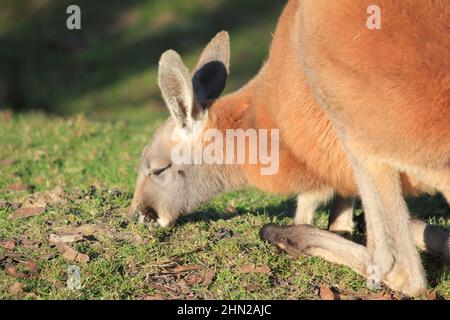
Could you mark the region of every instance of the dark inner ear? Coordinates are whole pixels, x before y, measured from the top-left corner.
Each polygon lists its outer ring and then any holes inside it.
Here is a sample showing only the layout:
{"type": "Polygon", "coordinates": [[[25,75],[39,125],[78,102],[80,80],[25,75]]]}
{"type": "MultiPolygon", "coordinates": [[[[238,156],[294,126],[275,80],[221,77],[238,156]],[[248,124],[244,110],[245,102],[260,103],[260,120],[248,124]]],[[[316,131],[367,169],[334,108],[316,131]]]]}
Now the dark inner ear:
{"type": "Polygon", "coordinates": [[[218,61],[212,61],[205,64],[194,74],[193,79],[193,84],[194,92],[198,100],[203,107],[205,107],[214,100],[218,98],[223,91],[225,87],[228,76],[227,70],[225,66],[222,62],[218,61]]]}

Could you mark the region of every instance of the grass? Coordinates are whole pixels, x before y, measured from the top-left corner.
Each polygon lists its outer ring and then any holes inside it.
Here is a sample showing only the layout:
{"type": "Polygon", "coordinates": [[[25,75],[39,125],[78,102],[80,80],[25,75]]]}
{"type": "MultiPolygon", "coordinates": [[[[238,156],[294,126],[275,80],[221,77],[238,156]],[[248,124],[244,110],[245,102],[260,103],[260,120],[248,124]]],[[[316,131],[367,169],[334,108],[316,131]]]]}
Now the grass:
{"type": "MultiPolygon", "coordinates": [[[[216,273],[210,286],[194,285],[189,287],[189,293],[197,298],[232,299],[318,299],[314,286],[331,285],[339,289],[368,293],[363,279],[347,268],[334,265],[317,258],[293,259],[259,240],[258,231],[262,225],[271,222],[282,224],[290,223],[295,206],[295,199],[266,195],[254,190],[224,195],[213,200],[194,213],[185,217],[175,226],[169,229],[150,229],[127,222],[121,215],[131,201],[138,157],[142,147],[160,120],[155,120],[153,125],[137,126],[128,121],[107,122],[90,120],[83,116],[64,118],[39,114],[23,114],[10,116],[2,112],[0,132],[2,148],[0,158],[10,160],[0,173],[1,204],[0,209],[0,238],[21,240],[26,239],[38,244],[39,248],[16,247],[16,251],[38,262],[39,273],[30,279],[17,279],[0,270],[0,298],[16,298],[8,290],[15,281],[22,282],[25,291],[34,294],[22,297],[50,299],[123,299],[140,298],[160,292],[152,287],[149,276],[163,272],[161,265],[168,261],[180,265],[200,264],[216,273]],[[49,235],[58,231],[61,227],[91,224],[107,224],[114,232],[127,234],[143,239],[139,243],[107,238],[80,242],[73,247],[91,257],[89,264],[74,263],[81,267],[82,289],[74,292],[66,288],[67,269],[73,262],[67,262],[49,242],[49,235]],[[30,193],[51,190],[59,184],[67,193],[62,204],[50,205],[41,216],[13,221],[7,218],[17,204],[30,197],[30,193]],[[236,270],[248,263],[270,266],[271,274],[241,274],[236,270]],[[9,190],[9,186],[19,181],[29,187],[21,192],[9,190]],[[48,261],[45,257],[53,253],[57,255],[48,261]],[[224,237],[216,236],[226,230],[224,237]]],[[[411,203],[413,208],[420,208],[422,216],[430,222],[448,227],[448,209],[440,197],[424,197],[411,203]],[[438,218],[430,217],[438,211],[438,218]]],[[[424,255],[432,289],[442,296],[450,297],[450,275],[439,259],[424,255]]],[[[318,223],[324,228],[329,208],[325,207],[318,214],[318,223]]],[[[177,283],[178,279],[169,279],[169,283],[177,283]]]]}
{"type": "MultiPolygon", "coordinates": [[[[16,278],[0,268],[0,299],[137,299],[160,294],[167,298],[174,297],[209,299],[318,299],[317,287],[324,285],[365,294],[369,293],[364,280],[349,269],[328,263],[318,258],[292,258],[259,240],[258,231],[265,223],[290,224],[296,204],[293,198],[270,196],[254,190],[224,195],[214,199],[170,229],[151,229],[128,222],[121,215],[131,202],[140,153],[154,131],[167,115],[155,83],[158,57],[165,49],[174,48],[180,52],[191,68],[202,47],[218,30],[230,30],[232,45],[232,72],[227,91],[234,90],[250,79],[265,59],[272,32],[283,3],[279,1],[194,0],[190,1],[107,1],[78,1],[84,18],[82,32],[73,33],[58,25],[65,25],[65,6],[70,2],[43,0],[10,0],[2,3],[4,17],[0,21],[0,60],[9,62],[0,66],[0,131],[0,239],[28,240],[32,245],[17,245],[13,251],[37,262],[38,272],[30,278],[16,278]],[[116,235],[127,235],[123,238],[98,234],[71,246],[91,258],[87,264],[67,261],[49,241],[50,235],[59,229],[87,224],[104,225],[116,235]],[[35,193],[51,190],[60,185],[66,192],[61,202],[48,205],[44,213],[38,216],[12,221],[7,218],[18,205],[35,193]],[[184,265],[199,265],[215,273],[211,284],[185,284],[197,271],[176,275],[167,272],[184,265]],[[80,266],[82,289],[67,290],[67,267],[73,264],[80,266]],[[271,273],[240,273],[238,268],[250,263],[270,267],[271,273]],[[22,283],[24,293],[13,293],[10,287],[16,282],[22,283]],[[22,191],[14,191],[10,186],[19,182],[27,187],[22,191]],[[154,284],[167,286],[175,290],[162,289],[154,284]]],[[[410,202],[411,209],[424,220],[449,228],[449,210],[441,196],[425,196],[410,202]]],[[[444,297],[450,298],[450,272],[438,258],[423,254],[431,289],[444,297]]],[[[319,213],[316,222],[325,228],[329,208],[324,206],[319,213]]],[[[8,251],[0,247],[0,258],[8,251]]]]}

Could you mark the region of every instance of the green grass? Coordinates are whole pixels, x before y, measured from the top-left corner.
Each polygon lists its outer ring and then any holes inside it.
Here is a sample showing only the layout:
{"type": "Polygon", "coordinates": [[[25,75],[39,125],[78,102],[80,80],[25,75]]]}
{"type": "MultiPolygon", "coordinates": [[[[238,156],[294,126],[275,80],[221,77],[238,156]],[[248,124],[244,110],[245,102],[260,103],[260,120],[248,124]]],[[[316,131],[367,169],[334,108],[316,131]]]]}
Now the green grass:
{"type": "MultiPolygon", "coordinates": [[[[272,32],[284,2],[251,0],[133,1],[94,1],[8,0],[0,5],[5,15],[0,20],[0,60],[9,62],[0,66],[0,107],[7,110],[0,113],[0,239],[31,240],[37,247],[17,245],[14,251],[38,263],[38,273],[27,279],[13,277],[0,268],[0,299],[134,299],[161,293],[170,298],[168,291],[155,289],[155,282],[178,287],[182,278],[164,272],[178,265],[199,264],[215,273],[211,285],[187,285],[188,291],[175,295],[205,299],[317,299],[316,286],[325,285],[366,294],[365,280],[347,268],[330,264],[319,258],[292,258],[259,240],[258,233],[262,225],[271,222],[282,224],[291,223],[295,205],[294,199],[267,195],[254,190],[223,195],[213,200],[169,229],[151,229],[128,222],[121,215],[131,202],[140,153],[154,131],[167,115],[156,85],[156,71],[159,54],[172,47],[180,52],[191,68],[201,49],[214,34],[223,29],[230,31],[232,44],[232,71],[227,91],[235,90],[254,75],[265,59],[272,32]],[[49,242],[49,236],[63,227],[89,224],[104,224],[116,234],[126,234],[126,239],[99,236],[73,245],[78,251],[90,255],[89,264],[75,263],[81,267],[82,290],[70,291],[66,286],[68,263],[49,242]],[[10,222],[8,215],[33,193],[52,190],[55,186],[62,186],[66,193],[62,202],[48,206],[42,215],[10,222]],[[76,33],[65,30],[65,6],[69,3],[80,3],[83,14],[83,31],[76,33]],[[236,269],[248,263],[270,266],[270,274],[242,274],[236,269]],[[17,281],[23,284],[25,293],[19,296],[10,292],[10,287],[17,281]],[[10,186],[19,181],[28,187],[22,192],[12,191],[10,186]],[[236,212],[228,212],[231,205],[236,212]]],[[[448,208],[441,197],[424,196],[410,203],[412,210],[424,220],[449,228],[448,208]]],[[[450,273],[438,258],[423,254],[431,288],[441,296],[450,297],[450,273]]],[[[320,227],[325,227],[329,208],[325,206],[316,218],[320,227]]],[[[0,247],[0,257],[7,252],[0,247]]]]}
{"type": "MultiPolygon", "coordinates": [[[[16,251],[38,262],[39,272],[31,279],[17,279],[0,270],[0,298],[16,298],[9,293],[9,287],[16,281],[23,283],[26,292],[35,293],[30,298],[57,299],[124,299],[139,298],[157,293],[151,284],[152,275],[157,275],[165,269],[160,266],[171,260],[175,265],[200,264],[215,272],[214,280],[209,287],[194,285],[188,288],[196,298],[233,299],[318,299],[314,286],[327,285],[360,293],[368,293],[363,279],[347,268],[334,265],[317,258],[293,259],[258,239],[258,232],[261,226],[270,222],[281,224],[290,224],[295,206],[294,199],[265,195],[255,190],[224,195],[213,200],[169,229],[150,229],[127,222],[121,215],[131,201],[139,153],[159,121],[154,119],[153,125],[135,125],[129,121],[110,122],[89,120],[82,116],[71,117],[66,119],[38,114],[17,115],[10,118],[2,112],[0,132],[1,142],[0,160],[14,160],[0,171],[1,204],[0,209],[0,238],[20,240],[26,238],[40,244],[39,248],[16,247],[16,251]],[[76,292],[66,289],[67,268],[72,262],[65,261],[49,243],[49,236],[63,226],[105,223],[115,232],[142,238],[142,243],[100,237],[95,241],[78,242],[75,248],[91,257],[89,264],[79,264],[82,272],[82,289],[76,292]],[[17,204],[34,192],[50,190],[59,184],[67,193],[63,203],[51,206],[40,216],[14,221],[7,218],[17,204]],[[249,263],[270,266],[271,274],[239,274],[236,268],[249,263]],[[9,191],[8,186],[19,181],[29,186],[26,192],[9,191]],[[216,235],[224,230],[232,230],[222,238],[216,235]],[[52,253],[57,255],[50,260],[42,258],[52,253]],[[235,213],[226,211],[229,206],[236,208],[235,213]],[[249,293],[248,285],[257,285],[249,293]]],[[[420,209],[423,218],[433,223],[448,227],[447,208],[440,197],[424,197],[411,203],[414,208],[420,209]],[[430,217],[437,212],[438,218],[430,217]]],[[[449,296],[450,272],[444,268],[439,259],[424,254],[431,287],[442,296],[449,296]]],[[[318,217],[318,224],[324,228],[329,208],[323,208],[318,217]]],[[[176,283],[177,279],[169,279],[169,283],[176,283]]]]}

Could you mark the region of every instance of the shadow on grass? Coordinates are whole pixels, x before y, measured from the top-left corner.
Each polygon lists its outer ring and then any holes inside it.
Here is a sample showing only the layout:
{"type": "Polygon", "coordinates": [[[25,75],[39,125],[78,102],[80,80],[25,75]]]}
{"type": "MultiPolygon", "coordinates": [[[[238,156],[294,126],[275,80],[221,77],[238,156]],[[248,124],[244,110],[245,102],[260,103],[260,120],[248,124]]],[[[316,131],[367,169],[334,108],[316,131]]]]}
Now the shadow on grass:
{"type": "MultiPolygon", "coordinates": [[[[242,214],[249,214],[257,216],[265,214],[271,218],[279,218],[294,217],[296,206],[296,199],[292,198],[277,205],[258,208],[249,212],[248,210],[242,211],[236,208],[236,212],[229,213],[218,210],[211,209],[207,211],[200,211],[186,216],[179,220],[179,224],[203,221],[210,221],[227,220],[235,218],[242,214]]],[[[450,208],[446,201],[442,196],[438,195],[433,196],[429,195],[422,195],[422,196],[408,200],[408,204],[413,215],[423,220],[436,219],[443,218],[446,222],[450,215],[450,208]]],[[[425,252],[421,254],[427,275],[428,282],[431,287],[434,287],[441,282],[442,276],[449,271],[448,266],[442,260],[442,258],[431,255],[425,252]]],[[[365,242],[364,229],[364,218],[362,213],[355,218],[357,222],[357,231],[351,235],[344,235],[348,239],[362,244],[365,242]]],[[[332,210],[330,203],[320,209],[328,213],[332,210]]],[[[362,207],[359,200],[356,205],[356,211],[362,207]]]]}
{"type": "Polygon", "coordinates": [[[276,218],[293,217],[295,212],[296,204],[296,200],[294,198],[284,201],[278,205],[271,205],[255,209],[250,211],[246,209],[241,208],[238,206],[228,211],[221,210],[214,208],[209,208],[205,210],[198,210],[193,213],[183,216],[176,224],[192,223],[204,221],[206,222],[211,221],[225,220],[229,220],[244,214],[248,214],[256,216],[265,215],[272,218],[276,218]]]}
{"type": "MultiPolygon", "coordinates": [[[[269,21],[275,21],[285,1],[236,0],[220,1],[215,5],[202,5],[202,1],[193,1],[192,9],[187,5],[181,6],[179,1],[174,1],[174,7],[165,0],[153,0],[101,1],[81,0],[75,1],[59,0],[50,2],[33,14],[22,19],[0,37],[0,99],[0,107],[6,106],[16,111],[38,110],[56,114],[68,114],[83,111],[67,105],[71,102],[92,92],[96,92],[155,67],[162,52],[170,48],[177,50],[182,54],[199,51],[215,33],[223,29],[230,31],[232,37],[252,26],[265,24],[269,21]],[[82,11],[82,30],[72,32],[66,28],[66,7],[71,4],[78,4],[82,11]],[[134,14],[142,8],[145,12],[135,21],[134,14]],[[159,26],[156,31],[148,30],[149,24],[153,23],[159,26]]],[[[242,64],[236,64],[236,74],[242,77],[249,77],[256,71],[265,55],[269,43],[270,33],[263,39],[248,39],[255,42],[255,47],[263,46],[264,50],[259,49],[254,53],[258,54],[242,64]]],[[[130,94],[131,105],[155,100],[159,101],[159,92],[155,82],[148,84],[148,92],[134,101],[133,94],[130,94]]],[[[109,109],[107,101],[100,99],[91,103],[109,109]]],[[[31,4],[35,0],[26,0],[31,4]]],[[[16,8],[20,15],[20,9],[16,8]]]]}
{"type": "MultiPolygon", "coordinates": [[[[180,218],[179,223],[206,221],[228,220],[243,214],[249,214],[258,216],[264,214],[272,218],[277,217],[294,217],[296,208],[296,198],[291,198],[278,205],[271,205],[255,209],[250,211],[242,209],[238,206],[231,212],[225,212],[214,208],[210,208],[192,213],[180,218]]],[[[442,196],[438,195],[423,195],[419,197],[408,199],[407,203],[412,213],[412,215],[423,220],[428,218],[435,219],[443,218],[447,220],[450,216],[450,206],[442,196]]],[[[319,208],[320,211],[324,211],[328,213],[331,211],[332,201],[319,208]]],[[[355,217],[360,227],[364,227],[363,213],[355,217]]],[[[360,201],[356,201],[355,211],[360,211],[362,208],[360,201]]]]}

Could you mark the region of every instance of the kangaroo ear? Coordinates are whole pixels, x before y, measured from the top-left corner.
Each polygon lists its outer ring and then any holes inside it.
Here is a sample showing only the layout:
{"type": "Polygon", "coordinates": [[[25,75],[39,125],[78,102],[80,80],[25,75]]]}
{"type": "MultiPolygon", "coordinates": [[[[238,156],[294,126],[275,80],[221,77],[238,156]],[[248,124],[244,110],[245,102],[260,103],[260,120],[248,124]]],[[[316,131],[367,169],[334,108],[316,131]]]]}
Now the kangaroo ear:
{"type": "Polygon", "coordinates": [[[225,87],[229,72],[230,54],[230,44],[228,32],[222,31],[216,35],[204,49],[201,55],[198,63],[192,74],[193,75],[192,80],[196,98],[202,108],[206,108],[209,103],[219,97],[225,87]]]}
{"type": "Polygon", "coordinates": [[[194,98],[191,76],[188,69],[183,62],[179,54],[172,50],[168,50],[162,55],[159,64],[158,83],[166,104],[179,127],[188,129],[192,126],[195,109],[194,98]]]}

